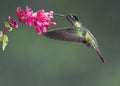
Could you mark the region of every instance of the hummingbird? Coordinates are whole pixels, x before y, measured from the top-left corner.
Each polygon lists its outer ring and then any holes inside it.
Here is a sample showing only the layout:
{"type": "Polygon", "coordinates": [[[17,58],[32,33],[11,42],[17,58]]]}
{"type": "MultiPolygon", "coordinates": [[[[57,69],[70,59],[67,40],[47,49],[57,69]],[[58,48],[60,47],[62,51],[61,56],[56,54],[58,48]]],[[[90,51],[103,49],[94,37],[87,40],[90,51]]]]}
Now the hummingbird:
{"type": "Polygon", "coordinates": [[[102,54],[99,48],[97,41],[91,32],[79,21],[78,17],[74,14],[65,15],[61,14],[54,14],[60,16],[61,16],[68,20],[72,25],[72,27],[60,29],[56,29],[48,31],[42,34],[45,36],[49,38],[55,39],[58,40],[73,42],[78,42],[83,43],[89,47],[90,47],[94,50],[96,51],[96,52],[99,56],[102,62],[104,63],[103,55],[102,54]]]}

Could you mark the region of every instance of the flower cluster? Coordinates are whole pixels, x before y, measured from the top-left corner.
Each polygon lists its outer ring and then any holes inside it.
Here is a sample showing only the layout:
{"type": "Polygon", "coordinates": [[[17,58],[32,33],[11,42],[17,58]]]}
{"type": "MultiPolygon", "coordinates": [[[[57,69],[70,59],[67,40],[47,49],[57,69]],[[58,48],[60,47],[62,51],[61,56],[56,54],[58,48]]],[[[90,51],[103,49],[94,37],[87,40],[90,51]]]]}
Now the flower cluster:
{"type": "Polygon", "coordinates": [[[12,31],[14,27],[15,28],[18,28],[18,24],[16,20],[13,20],[9,15],[8,20],[8,22],[4,22],[5,26],[4,30],[2,31],[0,31],[0,42],[2,42],[3,51],[4,50],[5,50],[6,45],[7,47],[8,41],[8,36],[6,35],[6,31],[12,31]]]}
{"type": "MultiPolygon", "coordinates": [[[[16,10],[16,12],[18,19],[18,21],[26,25],[33,26],[34,26],[35,29],[38,34],[40,35],[44,32],[46,32],[50,24],[51,25],[56,25],[56,23],[51,21],[51,18],[53,18],[53,11],[47,12],[46,12],[43,10],[38,10],[37,12],[33,12],[33,10],[27,6],[26,5],[26,9],[25,11],[20,7],[19,6],[16,10]]],[[[14,27],[15,28],[18,28],[18,23],[15,19],[14,21],[9,15],[8,20],[8,22],[4,22],[5,26],[4,30],[2,31],[0,31],[0,41],[2,44],[3,50],[5,50],[6,45],[7,47],[8,41],[8,36],[6,34],[7,31],[12,31],[14,27]]]]}
{"type": "Polygon", "coordinates": [[[47,12],[46,12],[43,10],[38,10],[37,12],[33,12],[33,10],[27,6],[26,7],[26,11],[25,11],[20,7],[19,6],[16,10],[16,13],[18,17],[18,20],[24,24],[31,26],[33,25],[36,31],[40,36],[42,33],[47,31],[49,25],[55,25],[56,23],[55,22],[51,22],[51,18],[53,18],[53,11],[47,12]]]}

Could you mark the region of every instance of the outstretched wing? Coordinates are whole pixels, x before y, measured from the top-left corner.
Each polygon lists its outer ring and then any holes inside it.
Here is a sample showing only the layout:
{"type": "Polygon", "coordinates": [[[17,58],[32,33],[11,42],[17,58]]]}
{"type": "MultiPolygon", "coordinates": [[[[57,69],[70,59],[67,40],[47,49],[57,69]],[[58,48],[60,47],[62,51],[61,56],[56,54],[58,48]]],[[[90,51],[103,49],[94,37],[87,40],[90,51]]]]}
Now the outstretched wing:
{"type": "Polygon", "coordinates": [[[43,33],[43,35],[49,38],[55,39],[58,40],[68,41],[75,42],[82,42],[85,40],[81,37],[80,36],[74,28],[67,28],[65,29],[57,29],[43,33]]]}

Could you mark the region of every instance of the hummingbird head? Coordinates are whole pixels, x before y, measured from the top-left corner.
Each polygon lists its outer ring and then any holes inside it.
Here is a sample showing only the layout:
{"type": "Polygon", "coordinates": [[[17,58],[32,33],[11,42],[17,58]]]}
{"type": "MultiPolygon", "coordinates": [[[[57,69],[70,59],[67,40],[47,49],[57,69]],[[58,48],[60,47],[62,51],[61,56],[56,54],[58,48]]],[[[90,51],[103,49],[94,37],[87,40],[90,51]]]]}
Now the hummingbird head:
{"type": "Polygon", "coordinates": [[[78,18],[75,14],[70,14],[65,16],[67,20],[69,20],[72,25],[73,23],[73,26],[75,22],[80,20],[78,18]]]}
{"type": "Polygon", "coordinates": [[[59,17],[64,17],[69,21],[70,21],[71,24],[74,25],[76,24],[74,23],[79,21],[78,17],[74,14],[63,15],[63,14],[54,13],[54,15],[61,16],[59,17]]]}
{"type": "Polygon", "coordinates": [[[74,14],[63,15],[63,14],[54,13],[54,15],[56,15],[62,17],[66,17],[66,19],[68,19],[70,21],[79,21],[76,15],[74,14]]]}

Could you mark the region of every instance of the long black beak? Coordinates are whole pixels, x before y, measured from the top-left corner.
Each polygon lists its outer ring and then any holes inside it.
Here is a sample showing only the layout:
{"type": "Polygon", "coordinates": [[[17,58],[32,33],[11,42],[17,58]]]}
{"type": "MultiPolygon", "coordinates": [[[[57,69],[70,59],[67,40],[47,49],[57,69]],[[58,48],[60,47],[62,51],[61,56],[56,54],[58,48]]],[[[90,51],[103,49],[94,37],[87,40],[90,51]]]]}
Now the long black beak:
{"type": "Polygon", "coordinates": [[[65,17],[65,15],[56,13],[54,13],[54,15],[61,16],[61,17],[65,17]]]}

